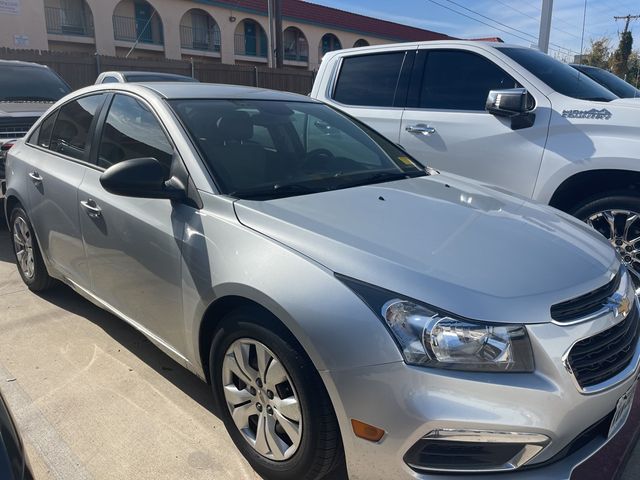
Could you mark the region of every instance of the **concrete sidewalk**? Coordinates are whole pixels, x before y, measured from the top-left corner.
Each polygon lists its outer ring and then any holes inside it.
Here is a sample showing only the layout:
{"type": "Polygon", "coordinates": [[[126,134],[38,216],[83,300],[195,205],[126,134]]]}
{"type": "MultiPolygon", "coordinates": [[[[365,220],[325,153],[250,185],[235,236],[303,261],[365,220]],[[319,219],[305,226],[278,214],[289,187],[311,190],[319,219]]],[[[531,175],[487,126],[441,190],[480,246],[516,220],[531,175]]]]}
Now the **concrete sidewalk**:
{"type": "MultiPolygon", "coordinates": [[[[41,296],[27,290],[17,272],[4,220],[0,215],[0,390],[5,395],[23,435],[36,480],[134,479],[139,480],[255,479],[259,478],[234,447],[221,422],[214,414],[208,386],[161,352],[133,328],[87,301],[63,285],[41,296]]],[[[608,480],[620,475],[623,460],[632,449],[640,421],[640,393],[630,421],[609,446],[578,469],[572,477],[576,480],[608,480]]],[[[623,480],[640,480],[640,446],[631,455],[623,480]]]]}

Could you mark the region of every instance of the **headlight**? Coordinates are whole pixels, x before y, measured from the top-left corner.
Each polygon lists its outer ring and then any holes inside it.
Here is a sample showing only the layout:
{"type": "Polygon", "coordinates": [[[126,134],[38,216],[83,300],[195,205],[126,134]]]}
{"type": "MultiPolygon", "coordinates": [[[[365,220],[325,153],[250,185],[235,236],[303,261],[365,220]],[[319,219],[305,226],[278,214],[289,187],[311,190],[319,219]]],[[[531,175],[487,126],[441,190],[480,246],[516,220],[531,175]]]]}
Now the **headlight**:
{"type": "Polygon", "coordinates": [[[399,295],[344,276],[337,276],[362,299],[385,324],[397,343],[407,363],[422,366],[473,371],[506,372],[532,372],[534,368],[534,361],[530,342],[525,328],[521,325],[489,324],[458,318],[451,314],[399,295]]]}

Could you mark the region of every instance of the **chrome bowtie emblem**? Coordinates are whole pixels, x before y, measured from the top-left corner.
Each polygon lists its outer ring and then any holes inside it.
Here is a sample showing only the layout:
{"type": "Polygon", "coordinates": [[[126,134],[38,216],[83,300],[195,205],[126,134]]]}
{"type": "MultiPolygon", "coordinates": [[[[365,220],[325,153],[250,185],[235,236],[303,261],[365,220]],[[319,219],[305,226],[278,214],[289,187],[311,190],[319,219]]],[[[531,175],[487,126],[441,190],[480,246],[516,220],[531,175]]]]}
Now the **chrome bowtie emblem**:
{"type": "Polygon", "coordinates": [[[607,303],[603,306],[611,311],[616,319],[620,317],[626,317],[629,312],[630,312],[632,304],[631,300],[626,296],[616,293],[607,299],[607,303]]]}

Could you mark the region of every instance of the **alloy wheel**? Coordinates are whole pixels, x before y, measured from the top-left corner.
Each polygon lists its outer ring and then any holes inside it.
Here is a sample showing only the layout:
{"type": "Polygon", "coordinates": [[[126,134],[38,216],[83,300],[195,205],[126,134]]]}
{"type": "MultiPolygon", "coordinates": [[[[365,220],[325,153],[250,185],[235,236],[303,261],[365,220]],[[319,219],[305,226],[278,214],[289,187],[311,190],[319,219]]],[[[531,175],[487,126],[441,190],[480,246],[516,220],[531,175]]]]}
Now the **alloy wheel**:
{"type": "Polygon", "coordinates": [[[34,277],[35,271],[35,264],[33,248],[33,242],[31,230],[23,217],[19,216],[14,220],[13,231],[13,238],[14,248],[19,267],[26,278],[31,279],[34,277]]]}
{"type": "Polygon", "coordinates": [[[248,338],[241,338],[234,341],[226,351],[222,367],[222,377],[224,397],[234,423],[245,439],[260,455],[274,461],[283,461],[293,457],[301,444],[303,424],[302,413],[298,395],[292,380],[279,359],[271,350],[259,341],[248,338]]]}
{"type": "Polygon", "coordinates": [[[640,213],[621,209],[612,209],[594,213],[587,218],[586,222],[607,238],[619,254],[623,264],[633,276],[636,286],[640,286],[640,213]]]}

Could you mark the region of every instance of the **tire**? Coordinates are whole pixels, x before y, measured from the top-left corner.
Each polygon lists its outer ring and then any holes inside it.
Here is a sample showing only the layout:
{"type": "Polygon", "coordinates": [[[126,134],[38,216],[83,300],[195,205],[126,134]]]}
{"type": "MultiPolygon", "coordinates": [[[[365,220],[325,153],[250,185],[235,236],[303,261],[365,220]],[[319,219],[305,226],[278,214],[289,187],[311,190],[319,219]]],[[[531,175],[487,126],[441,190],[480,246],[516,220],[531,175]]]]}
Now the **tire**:
{"type": "Polygon", "coordinates": [[[313,480],[320,479],[344,465],[342,445],[337,420],[328,395],[317,371],[290,333],[269,315],[257,307],[242,307],[225,316],[212,342],[209,361],[213,392],[220,415],[232,440],[257,473],[267,480],[313,480]],[[266,358],[265,379],[261,379],[260,368],[257,362],[258,355],[266,358]],[[232,405],[237,416],[246,427],[242,432],[231,413],[232,405]],[[240,361],[236,362],[233,346],[241,345],[240,361]],[[271,433],[259,436],[261,421],[271,433]],[[258,438],[269,438],[272,440],[258,443],[258,438]],[[300,434],[297,440],[294,434],[288,435],[292,430],[300,434]],[[279,406],[287,417],[283,419],[279,406]],[[274,387],[275,382],[286,379],[274,387]],[[237,368],[242,363],[241,371],[237,368]]]}
{"type": "Polygon", "coordinates": [[[596,198],[587,199],[576,206],[568,212],[593,227],[609,240],[620,255],[624,264],[634,277],[635,284],[640,287],[640,198],[631,192],[621,191],[607,193],[596,198]],[[613,228],[607,219],[613,219],[613,228]]]}
{"type": "Polygon", "coordinates": [[[35,292],[44,291],[54,286],[56,282],[48,273],[36,238],[33,232],[33,228],[26,213],[21,206],[17,206],[10,212],[10,229],[12,244],[18,270],[22,279],[29,289],[35,292]],[[24,252],[22,256],[20,252],[24,252]]]}

